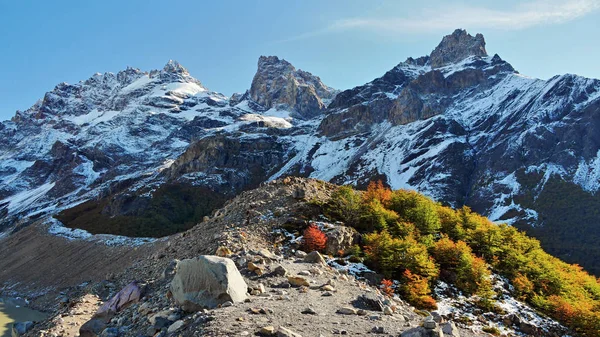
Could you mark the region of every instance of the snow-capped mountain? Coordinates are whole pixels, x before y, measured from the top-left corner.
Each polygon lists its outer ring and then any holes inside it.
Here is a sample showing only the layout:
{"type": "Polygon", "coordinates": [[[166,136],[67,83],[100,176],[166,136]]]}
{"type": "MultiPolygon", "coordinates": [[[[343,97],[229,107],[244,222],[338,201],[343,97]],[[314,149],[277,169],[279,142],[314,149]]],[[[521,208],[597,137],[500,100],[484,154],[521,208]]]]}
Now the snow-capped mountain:
{"type": "MultiPolygon", "coordinates": [[[[598,273],[600,253],[590,248],[600,237],[600,217],[594,211],[600,203],[596,193],[600,187],[600,81],[569,74],[542,80],[523,76],[497,55],[487,56],[484,37],[459,30],[445,37],[429,56],[407,59],[379,78],[361,86],[340,92],[325,85],[319,78],[276,57],[260,57],[257,72],[247,93],[228,97],[205,88],[178,63],[170,61],[162,70],[147,73],[130,68],[117,74],[97,74],[75,85],[60,84],[32,107],[0,125],[0,209],[7,229],[19,219],[57,214],[62,211],[76,209],[66,216],[73,221],[92,211],[110,218],[142,215],[148,209],[184,207],[172,200],[180,197],[185,207],[222,195],[228,196],[283,175],[302,175],[341,183],[363,185],[372,179],[382,179],[393,188],[414,188],[456,208],[466,204],[498,221],[508,222],[538,235],[548,252],[598,273]],[[200,188],[202,192],[164,196],[166,188],[200,188]]],[[[206,212],[188,211],[196,218],[206,212]]],[[[119,231],[107,225],[106,232],[119,231]]]]}

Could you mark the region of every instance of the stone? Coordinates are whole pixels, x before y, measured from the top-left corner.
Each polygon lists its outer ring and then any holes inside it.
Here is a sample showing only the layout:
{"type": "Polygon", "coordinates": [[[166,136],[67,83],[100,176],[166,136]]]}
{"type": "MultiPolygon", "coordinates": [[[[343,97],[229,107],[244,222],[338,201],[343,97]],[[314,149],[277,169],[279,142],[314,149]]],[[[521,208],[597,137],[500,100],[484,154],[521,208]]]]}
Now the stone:
{"type": "Polygon", "coordinates": [[[417,328],[412,328],[401,333],[400,337],[427,337],[428,335],[426,329],[425,329],[422,327],[415,327],[417,328]]]}
{"type": "Polygon", "coordinates": [[[538,334],[540,329],[536,326],[532,324],[525,322],[521,322],[519,325],[519,329],[524,333],[530,335],[536,335],[538,334]]]}
{"type": "Polygon", "coordinates": [[[181,329],[185,324],[183,320],[179,320],[175,322],[168,327],[167,333],[171,334],[181,329]]]}
{"type": "Polygon", "coordinates": [[[307,270],[303,270],[299,272],[298,271],[298,275],[303,276],[310,276],[313,274],[309,271],[307,270]]]}
{"type": "Polygon", "coordinates": [[[443,319],[441,315],[436,311],[433,311],[430,313],[434,321],[439,324],[443,322],[443,319]]]}
{"type": "Polygon", "coordinates": [[[229,248],[222,246],[220,246],[216,251],[215,255],[221,257],[227,257],[233,254],[233,253],[229,248]]]}
{"type": "Polygon", "coordinates": [[[288,271],[282,266],[278,266],[273,270],[274,275],[284,277],[287,275],[288,271]]]}
{"type": "Polygon", "coordinates": [[[117,337],[120,335],[119,330],[118,328],[112,327],[111,328],[107,328],[101,333],[100,337],[117,337]]]}
{"type": "Polygon", "coordinates": [[[386,333],[385,331],[385,327],[381,326],[376,326],[372,328],[371,332],[374,333],[378,334],[382,334],[386,333]]]}
{"type": "Polygon", "coordinates": [[[307,252],[306,254],[305,252],[300,250],[296,250],[294,254],[295,254],[295,256],[299,258],[303,258],[307,256],[307,252]]]}
{"type": "Polygon", "coordinates": [[[281,257],[276,255],[268,250],[263,248],[258,251],[258,255],[259,255],[268,260],[273,261],[278,261],[282,259],[281,257]]]}
{"type": "Polygon", "coordinates": [[[254,262],[250,261],[251,262],[248,262],[247,266],[248,270],[253,271],[254,271],[258,269],[260,269],[260,267],[256,264],[254,262]]]}
{"type": "Polygon", "coordinates": [[[102,331],[106,328],[107,323],[105,319],[99,318],[93,318],[82,325],[79,330],[79,337],[96,337],[100,335],[102,331]]]}
{"type": "Polygon", "coordinates": [[[303,258],[303,261],[309,263],[326,264],[326,262],[322,255],[318,252],[316,251],[314,251],[310,253],[303,258]]]}
{"type": "Polygon", "coordinates": [[[355,315],[357,314],[357,310],[353,308],[349,307],[343,307],[339,309],[338,308],[337,313],[345,315],[355,315]]]}
{"type": "Polygon", "coordinates": [[[33,328],[34,324],[30,321],[27,321],[23,322],[17,322],[13,324],[12,328],[12,332],[13,336],[18,336],[22,335],[26,333],[33,328]]]}
{"type": "Polygon", "coordinates": [[[435,329],[437,326],[437,324],[432,316],[428,316],[424,321],[423,323],[423,327],[427,329],[435,329]]]}
{"type": "Polygon", "coordinates": [[[387,315],[393,315],[393,311],[391,307],[389,306],[384,306],[383,311],[384,314],[387,315]]]}
{"type": "Polygon", "coordinates": [[[317,315],[319,314],[313,309],[309,307],[310,308],[306,308],[300,313],[304,314],[317,315]]]}
{"type": "Polygon", "coordinates": [[[277,337],[303,337],[299,334],[294,332],[293,331],[281,326],[277,329],[277,337]]]}
{"type": "Polygon", "coordinates": [[[325,249],[325,253],[329,255],[338,255],[339,252],[348,252],[352,246],[353,246],[357,243],[360,236],[358,232],[352,227],[342,226],[337,225],[331,230],[326,232],[327,241],[325,249]]]}
{"type": "Polygon", "coordinates": [[[273,326],[264,326],[266,327],[262,327],[259,331],[260,334],[265,335],[273,335],[275,332],[275,327],[273,326]]]}
{"type": "Polygon", "coordinates": [[[369,292],[358,296],[358,298],[352,303],[356,307],[363,308],[368,310],[377,311],[383,311],[384,307],[382,300],[373,292],[369,292]]]}
{"type": "Polygon", "coordinates": [[[447,322],[442,325],[441,328],[444,334],[444,335],[452,337],[460,337],[460,335],[459,331],[454,322],[447,322]]]}
{"type": "Polygon", "coordinates": [[[299,287],[304,286],[308,287],[310,285],[309,281],[305,278],[300,276],[288,276],[287,279],[289,283],[293,286],[299,287]]]}
{"type": "Polygon", "coordinates": [[[201,256],[196,258],[183,260],[178,263],[175,275],[170,286],[174,301],[185,311],[197,311],[203,308],[213,308],[228,301],[235,303],[240,303],[246,300],[248,287],[232,259],[214,256],[201,256]]]}
{"type": "Polygon", "coordinates": [[[180,261],[177,259],[172,259],[162,273],[161,278],[164,279],[170,276],[174,275],[177,264],[180,261]]]}
{"type": "Polygon", "coordinates": [[[98,310],[94,316],[95,317],[108,317],[108,319],[117,313],[131,305],[138,302],[143,296],[145,292],[145,286],[141,286],[138,282],[134,281],[126,286],[108,301],[103,304],[98,310]]]}
{"type": "Polygon", "coordinates": [[[335,288],[331,285],[327,284],[323,286],[322,285],[321,290],[329,292],[334,291],[335,291],[335,288]]]}

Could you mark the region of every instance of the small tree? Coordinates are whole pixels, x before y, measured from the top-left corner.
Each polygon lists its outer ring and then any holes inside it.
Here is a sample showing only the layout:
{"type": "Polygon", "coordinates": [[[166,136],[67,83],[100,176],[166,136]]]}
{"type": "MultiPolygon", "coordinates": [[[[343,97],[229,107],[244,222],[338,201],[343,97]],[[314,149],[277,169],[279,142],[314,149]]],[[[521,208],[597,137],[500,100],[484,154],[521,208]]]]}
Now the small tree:
{"type": "Polygon", "coordinates": [[[316,251],[322,251],[326,246],[327,238],[325,234],[314,224],[310,224],[308,228],[306,228],[303,234],[303,245],[305,250],[309,252],[316,251]]]}

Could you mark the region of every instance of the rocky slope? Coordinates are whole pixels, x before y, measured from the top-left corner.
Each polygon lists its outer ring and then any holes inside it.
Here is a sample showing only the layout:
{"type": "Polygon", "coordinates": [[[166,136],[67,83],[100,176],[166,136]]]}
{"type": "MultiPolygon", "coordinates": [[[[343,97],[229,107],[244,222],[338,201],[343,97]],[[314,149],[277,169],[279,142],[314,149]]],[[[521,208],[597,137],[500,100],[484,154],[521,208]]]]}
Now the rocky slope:
{"type": "Polygon", "coordinates": [[[36,305],[52,309],[52,315],[47,321],[36,324],[27,336],[73,336],[73,323],[80,327],[84,320],[95,317],[80,330],[82,336],[243,336],[247,335],[306,336],[366,335],[435,336],[489,336],[484,330],[494,327],[505,336],[559,336],[567,332],[560,325],[540,315],[502,291],[498,300],[507,310],[502,314],[480,311],[469,304],[474,299],[444,298],[444,291],[439,291],[440,312],[427,312],[415,309],[396,296],[391,297],[382,293],[377,285],[370,282],[375,274],[361,264],[347,261],[342,266],[339,260],[313,253],[307,254],[299,250],[294,228],[305,225],[307,221],[316,221],[329,235],[329,243],[342,250],[353,243],[351,236],[344,235],[346,227],[328,222],[315,212],[314,200],[327,201],[336,186],[312,179],[284,178],[243,193],[191,230],[169,237],[163,245],[155,245],[137,260],[119,264],[120,270],[106,278],[94,277],[86,284],[63,285],[59,296],[47,278],[38,286],[52,289],[31,302],[36,305]],[[213,284],[212,291],[225,284],[232,288],[240,286],[248,291],[247,300],[231,300],[226,296],[214,298],[221,305],[209,309],[185,311],[178,301],[178,290],[171,284],[184,267],[178,260],[195,258],[203,254],[216,254],[227,257],[235,267],[226,271],[215,269],[206,275],[199,269],[194,269],[194,276],[205,275],[199,279],[206,280],[215,275],[229,283],[213,284]],[[238,273],[243,280],[233,280],[238,273]]]}
{"type": "Polygon", "coordinates": [[[537,236],[549,252],[598,274],[598,215],[591,211],[600,205],[596,192],[600,186],[598,120],[600,109],[600,81],[569,74],[542,80],[523,76],[497,55],[487,56],[484,37],[459,30],[444,38],[428,57],[408,58],[381,77],[359,87],[339,92],[324,85],[318,77],[297,69],[278,57],[261,57],[249,91],[229,98],[208,90],[176,62],[170,62],[161,70],[147,73],[131,68],[116,74],[98,74],[76,85],[60,84],[32,107],[0,125],[0,212],[4,229],[10,230],[18,219],[26,225],[28,217],[41,218],[61,212],[60,221],[98,233],[159,236],[186,229],[229,197],[267,181],[286,175],[308,176],[338,183],[363,185],[374,179],[382,179],[393,188],[414,188],[452,206],[467,205],[497,221],[509,222],[537,236]]]}

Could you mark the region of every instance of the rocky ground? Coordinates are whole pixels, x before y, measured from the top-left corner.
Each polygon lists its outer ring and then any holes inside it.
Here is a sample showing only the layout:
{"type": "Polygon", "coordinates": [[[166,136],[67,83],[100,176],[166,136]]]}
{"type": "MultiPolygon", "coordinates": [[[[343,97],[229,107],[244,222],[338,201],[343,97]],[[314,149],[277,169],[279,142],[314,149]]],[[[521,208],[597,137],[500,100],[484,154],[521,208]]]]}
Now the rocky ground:
{"type": "MultiPolygon", "coordinates": [[[[317,180],[294,178],[285,178],[264,185],[257,189],[243,193],[192,229],[145,248],[143,257],[130,261],[120,260],[122,271],[81,285],[52,290],[33,303],[41,303],[43,297],[52,313],[51,318],[34,326],[27,336],[101,336],[239,336],[256,335],[298,336],[373,335],[410,337],[429,336],[486,336],[479,325],[449,321],[448,317],[415,309],[400,299],[382,294],[378,288],[344,270],[332,267],[331,261],[315,252],[308,254],[298,250],[293,239],[293,227],[317,216],[310,201],[327,199],[333,190],[333,185],[317,180]],[[239,301],[216,298],[219,303],[215,308],[185,311],[190,305],[179,300],[182,293],[170,284],[185,271],[178,261],[209,254],[219,256],[236,268],[225,275],[240,274],[242,282],[231,282],[230,287],[242,284],[243,294],[239,301]]],[[[340,245],[349,236],[332,230],[339,240],[329,240],[340,245]]],[[[505,331],[504,335],[525,335],[505,331]]]]}

